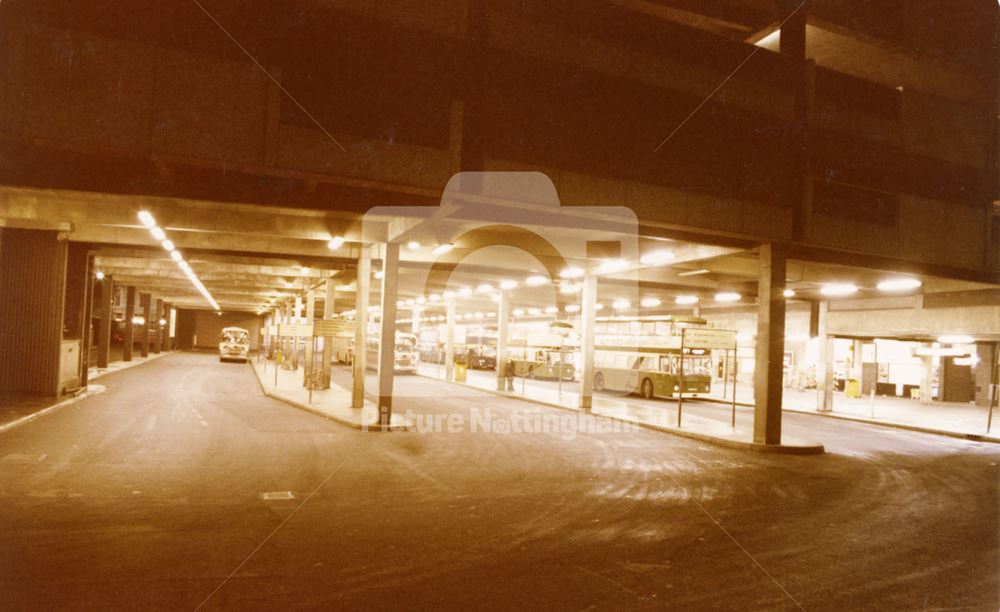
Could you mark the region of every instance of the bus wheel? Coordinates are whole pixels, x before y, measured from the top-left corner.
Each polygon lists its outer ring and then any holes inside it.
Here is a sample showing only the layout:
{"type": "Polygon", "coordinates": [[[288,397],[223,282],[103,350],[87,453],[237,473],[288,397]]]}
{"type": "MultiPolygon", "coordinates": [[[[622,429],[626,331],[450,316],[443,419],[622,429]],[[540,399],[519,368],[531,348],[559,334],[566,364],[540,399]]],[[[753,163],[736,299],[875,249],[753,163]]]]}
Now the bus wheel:
{"type": "Polygon", "coordinates": [[[604,378],[602,373],[598,372],[595,376],[594,381],[594,390],[595,390],[600,392],[604,390],[604,378]]]}
{"type": "Polygon", "coordinates": [[[643,398],[648,399],[652,399],[654,394],[653,391],[653,385],[650,379],[647,378],[643,380],[641,387],[641,394],[643,398]]]}

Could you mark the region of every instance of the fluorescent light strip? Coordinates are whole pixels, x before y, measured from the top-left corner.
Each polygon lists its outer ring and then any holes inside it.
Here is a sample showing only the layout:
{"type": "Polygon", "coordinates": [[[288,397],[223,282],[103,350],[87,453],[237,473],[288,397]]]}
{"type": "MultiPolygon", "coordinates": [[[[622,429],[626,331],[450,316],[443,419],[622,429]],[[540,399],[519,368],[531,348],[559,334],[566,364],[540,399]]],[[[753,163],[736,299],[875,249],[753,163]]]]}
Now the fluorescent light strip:
{"type": "Polygon", "coordinates": [[[178,266],[198,291],[215,310],[220,310],[220,306],[193,271],[190,266],[183,258],[180,252],[175,249],[175,245],[167,238],[163,229],[157,226],[155,219],[149,211],[139,211],[138,217],[143,226],[147,228],[153,236],[169,254],[171,258],[178,266]]]}

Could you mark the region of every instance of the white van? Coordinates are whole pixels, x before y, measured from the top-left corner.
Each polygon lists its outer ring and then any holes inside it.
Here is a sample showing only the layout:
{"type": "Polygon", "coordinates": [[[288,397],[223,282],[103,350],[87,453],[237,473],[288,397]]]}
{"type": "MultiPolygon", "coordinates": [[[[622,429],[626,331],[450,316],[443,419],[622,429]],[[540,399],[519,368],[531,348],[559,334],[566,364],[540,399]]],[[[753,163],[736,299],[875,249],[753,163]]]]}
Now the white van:
{"type": "Polygon", "coordinates": [[[231,360],[247,361],[249,349],[249,334],[248,330],[237,327],[227,327],[222,330],[219,346],[219,358],[220,362],[231,360]]]}

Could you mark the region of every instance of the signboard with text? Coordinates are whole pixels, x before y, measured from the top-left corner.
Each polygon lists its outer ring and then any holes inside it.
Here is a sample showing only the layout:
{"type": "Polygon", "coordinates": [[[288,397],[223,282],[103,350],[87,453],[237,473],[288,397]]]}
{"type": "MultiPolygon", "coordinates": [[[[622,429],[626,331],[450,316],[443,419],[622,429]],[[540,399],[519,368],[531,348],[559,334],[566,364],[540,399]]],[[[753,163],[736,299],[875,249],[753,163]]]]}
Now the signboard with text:
{"type": "Polygon", "coordinates": [[[333,320],[316,320],[313,324],[313,335],[323,337],[353,337],[355,333],[356,322],[348,320],[335,319],[333,320]]]}
{"type": "Polygon", "coordinates": [[[685,328],[683,331],[683,344],[685,348],[700,349],[720,349],[731,350],[736,348],[736,331],[705,328],[685,328]]]}
{"type": "Polygon", "coordinates": [[[312,324],[306,323],[292,323],[288,324],[278,324],[278,335],[282,337],[312,337],[312,324]]]}

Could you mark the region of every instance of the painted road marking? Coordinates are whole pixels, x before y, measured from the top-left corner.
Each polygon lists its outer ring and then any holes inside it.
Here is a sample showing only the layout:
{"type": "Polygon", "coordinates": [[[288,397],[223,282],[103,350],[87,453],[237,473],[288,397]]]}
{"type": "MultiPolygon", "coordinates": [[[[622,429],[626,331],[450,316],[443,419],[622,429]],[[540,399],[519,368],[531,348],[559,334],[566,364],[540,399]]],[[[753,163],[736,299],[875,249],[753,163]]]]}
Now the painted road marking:
{"type": "Polygon", "coordinates": [[[277,491],[275,492],[265,492],[260,494],[260,498],[264,500],[270,501],[275,500],[288,500],[295,499],[294,494],[290,491],[277,491]]]}

